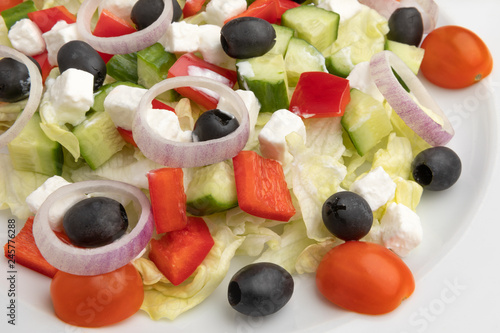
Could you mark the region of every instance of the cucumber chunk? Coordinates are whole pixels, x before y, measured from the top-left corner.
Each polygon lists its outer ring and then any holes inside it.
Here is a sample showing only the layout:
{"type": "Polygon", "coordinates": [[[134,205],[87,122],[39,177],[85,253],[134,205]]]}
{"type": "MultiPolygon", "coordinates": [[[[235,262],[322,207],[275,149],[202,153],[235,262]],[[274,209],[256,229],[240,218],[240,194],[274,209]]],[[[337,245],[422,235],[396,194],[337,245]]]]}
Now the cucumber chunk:
{"type": "Polygon", "coordinates": [[[237,200],[236,187],[233,168],[228,161],[224,161],[215,164],[199,168],[194,173],[193,178],[189,184],[186,191],[187,203],[187,211],[191,214],[197,216],[202,216],[224,211],[237,206],[238,204],[237,200]]]}
{"type": "Polygon", "coordinates": [[[315,47],[321,52],[332,44],[337,38],[340,16],[340,14],[314,6],[300,6],[288,10],[282,15],[281,20],[282,25],[294,29],[297,37],[304,39],[315,47]]]}
{"type": "Polygon", "coordinates": [[[62,146],[57,142],[50,140],[43,131],[40,126],[41,119],[38,111],[32,117],[28,123],[18,136],[7,145],[14,169],[22,171],[30,171],[50,176],[57,175],[61,175],[64,159],[62,146]]]}
{"type": "Polygon", "coordinates": [[[359,155],[363,156],[375,146],[384,138],[391,133],[393,128],[389,116],[388,112],[382,103],[371,96],[357,89],[351,89],[351,100],[347,106],[341,121],[342,126],[348,134],[359,155]]]}
{"type": "Polygon", "coordinates": [[[113,78],[118,81],[125,81],[130,82],[138,84],[137,53],[130,53],[128,54],[116,54],[110,59],[106,65],[107,69],[107,74],[113,78]]]}
{"type": "Polygon", "coordinates": [[[267,53],[277,54],[281,54],[284,56],[288,47],[290,40],[293,36],[294,34],[294,30],[290,28],[284,26],[273,24],[272,25],[276,34],[276,42],[272,49],[267,53]]]}
{"type": "MultiPolygon", "coordinates": [[[[137,64],[138,84],[148,89],[157,83],[167,78],[169,68],[175,63],[176,59],[175,54],[165,51],[165,48],[160,43],[156,43],[145,49],[137,52],[137,64]]],[[[172,102],[178,99],[179,95],[174,89],[168,91],[163,93],[156,98],[168,102],[172,102]]]]}
{"type": "Polygon", "coordinates": [[[325,58],[325,64],[327,68],[329,73],[345,78],[348,76],[354,67],[351,57],[351,47],[346,47],[341,49],[333,54],[325,58]]]}
{"type": "Polygon", "coordinates": [[[414,46],[397,42],[396,41],[386,40],[385,45],[385,50],[391,51],[397,55],[412,71],[417,76],[422,61],[423,59],[425,50],[414,46]]]}
{"type": "Polygon", "coordinates": [[[17,5],[10,8],[6,9],[1,12],[1,15],[8,29],[9,29],[18,21],[25,18],[29,18],[28,13],[32,12],[37,11],[34,1],[24,1],[17,5]]]}
{"type": "Polygon", "coordinates": [[[291,88],[296,86],[300,76],[303,72],[316,71],[326,72],[325,59],[321,53],[312,45],[303,39],[292,37],[289,42],[287,51],[284,59],[285,61],[285,66],[287,74],[288,83],[291,88]]]}
{"type": "Polygon", "coordinates": [[[250,90],[255,94],[261,105],[260,112],[273,112],[280,109],[288,109],[289,105],[288,84],[284,59],[281,54],[273,54],[267,53],[262,56],[243,60],[236,61],[239,87],[246,90],[250,90]]]}
{"type": "Polygon", "coordinates": [[[107,112],[92,112],[85,120],[73,129],[73,134],[78,138],[80,147],[81,155],[93,171],[103,164],[116,153],[121,150],[126,143],[121,136],[115,126],[111,118],[107,112]]]}

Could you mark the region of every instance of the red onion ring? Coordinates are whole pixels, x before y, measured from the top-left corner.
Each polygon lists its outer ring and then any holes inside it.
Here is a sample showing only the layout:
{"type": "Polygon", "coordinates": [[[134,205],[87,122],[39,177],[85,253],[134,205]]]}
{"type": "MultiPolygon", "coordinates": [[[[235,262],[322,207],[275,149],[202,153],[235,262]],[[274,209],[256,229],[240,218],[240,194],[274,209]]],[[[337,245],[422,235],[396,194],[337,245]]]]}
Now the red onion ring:
{"type": "Polygon", "coordinates": [[[374,54],[370,61],[370,73],[377,87],[389,104],[408,126],[418,135],[431,145],[434,146],[444,145],[450,141],[454,134],[452,126],[448,119],[417,77],[407,66],[402,60],[390,51],[384,51],[374,54]],[[431,110],[443,120],[443,125],[439,124],[416,103],[401,85],[393,73],[392,68],[396,71],[417,99],[421,105],[431,110]]]}
{"type": "Polygon", "coordinates": [[[249,134],[249,119],[247,110],[244,103],[237,93],[227,86],[215,80],[203,77],[181,76],[167,79],[151,87],[143,97],[138,107],[132,127],[133,137],[141,152],[148,158],[159,164],[170,167],[179,167],[183,168],[203,166],[219,162],[236,156],[244,147],[248,140],[249,134]],[[180,87],[188,87],[186,86],[210,89],[219,95],[232,110],[224,110],[234,114],[239,122],[239,127],[233,132],[221,138],[206,141],[194,142],[178,142],[166,139],[157,135],[147,121],[146,114],[151,106],[151,101],[158,95],[166,91],[180,87]]]}
{"type": "Polygon", "coordinates": [[[138,188],[132,185],[121,182],[108,180],[95,180],[75,183],[61,187],[48,196],[35,215],[33,227],[33,234],[36,244],[44,258],[53,266],[62,271],[77,275],[100,275],[118,269],[131,261],[146,247],[153,233],[154,225],[150,202],[144,193],[138,188]],[[79,248],[65,243],[57,237],[50,226],[48,216],[52,205],[65,197],[76,195],[81,195],[83,199],[87,193],[107,193],[105,192],[124,196],[132,201],[136,209],[141,209],[138,221],[133,229],[112,243],[107,245],[95,248],[79,248]]]}
{"type": "Polygon", "coordinates": [[[26,125],[36,111],[39,105],[43,90],[42,78],[39,70],[35,63],[22,53],[7,46],[0,45],[0,57],[8,57],[18,61],[27,66],[30,78],[30,91],[27,103],[23,110],[12,126],[6,131],[0,135],[0,148],[4,147],[18,135],[26,125]]]}
{"type": "Polygon", "coordinates": [[[78,32],[83,39],[98,51],[109,54],[124,54],[136,52],[154,44],[164,35],[171,23],[173,12],[172,2],[168,0],[164,0],[165,4],[163,12],[155,22],[143,30],[137,31],[131,34],[115,37],[98,37],[93,35],[91,31],[91,20],[101,0],[87,0],[82,3],[78,12],[76,22],[78,32]]]}

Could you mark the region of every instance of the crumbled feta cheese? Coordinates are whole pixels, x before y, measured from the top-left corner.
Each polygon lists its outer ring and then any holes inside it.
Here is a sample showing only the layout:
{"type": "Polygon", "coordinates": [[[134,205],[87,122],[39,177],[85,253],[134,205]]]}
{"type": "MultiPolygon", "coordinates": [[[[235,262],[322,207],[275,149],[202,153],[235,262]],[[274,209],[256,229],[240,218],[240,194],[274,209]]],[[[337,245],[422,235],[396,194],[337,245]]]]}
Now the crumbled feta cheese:
{"type": "Polygon", "coordinates": [[[61,20],[56,23],[49,31],[42,34],[43,39],[45,40],[49,63],[53,66],[57,66],[57,54],[61,46],[70,41],[75,40],[81,40],[76,27],[76,23],[70,24],[66,23],[65,21],[61,20]]]}
{"type": "Polygon", "coordinates": [[[108,94],[104,101],[104,109],[110,116],[116,126],[128,130],[132,130],[132,123],[138,106],[142,98],[147,91],[147,89],[137,87],[133,87],[125,85],[118,85],[108,94]]]}
{"type": "Polygon", "coordinates": [[[291,133],[295,132],[300,135],[305,143],[306,139],[306,131],[304,123],[300,117],[286,109],[280,109],[273,113],[270,119],[262,129],[258,136],[262,155],[267,158],[271,158],[279,161],[285,163],[287,159],[288,151],[286,141],[286,136],[291,133]]]}
{"type": "Polygon", "coordinates": [[[371,96],[380,102],[384,102],[384,97],[380,92],[371,76],[370,71],[370,65],[369,61],[356,64],[348,76],[347,79],[351,88],[355,88],[371,96]]]}
{"type": "Polygon", "coordinates": [[[211,24],[207,24],[199,26],[199,31],[202,37],[200,40],[198,51],[202,54],[204,60],[205,60],[216,65],[228,68],[234,68],[236,60],[228,56],[224,51],[221,44],[220,39],[220,33],[221,29],[219,26],[211,24]]]}
{"type": "Polygon", "coordinates": [[[53,176],[48,178],[44,183],[29,195],[26,197],[26,201],[27,205],[31,212],[35,214],[49,195],[59,188],[70,183],[63,178],[59,176],[53,176]]]}
{"type": "Polygon", "coordinates": [[[418,246],[422,240],[423,232],[419,216],[412,210],[403,204],[391,203],[387,208],[380,222],[381,234],[381,239],[384,246],[390,249],[400,256],[403,257],[409,254],[411,250],[418,246]]]}
{"type": "Polygon", "coordinates": [[[86,71],[70,68],[65,71],[60,75],[56,77],[54,81],[49,86],[48,91],[51,108],[47,108],[44,118],[51,119],[51,122],[61,125],[68,123],[75,126],[82,122],[85,118],[86,113],[94,103],[93,87],[94,83],[94,76],[86,71]]]}
{"type": "Polygon", "coordinates": [[[193,24],[186,23],[184,20],[179,22],[173,22],[169,27],[163,38],[160,41],[164,47],[167,52],[178,53],[190,52],[194,52],[198,50],[200,45],[200,26],[193,24]]]}
{"type": "Polygon", "coordinates": [[[364,8],[366,8],[366,6],[362,4],[357,0],[341,0],[343,1],[335,0],[318,0],[317,7],[321,8],[338,13],[340,16],[340,22],[347,20],[355,15],[364,8]]]}
{"type": "Polygon", "coordinates": [[[368,203],[374,212],[394,197],[396,188],[396,184],[380,165],[352,183],[350,187],[350,190],[362,196],[368,203]]]}
{"type": "Polygon", "coordinates": [[[235,16],[243,12],[247,9],[247,0],[211,0],[206,7],[206,16],[208,24],[214,24],[219,26],[223,26],[225,21],[230,18],[235,16]]]}
{"type": "Polygon", "coordinates": [[[146,120],[155,133],[160,136],[168,140],[180,142],[191,142],[191,131],[183,131],[180,126],[178,117],[175,113],[167,110],[155,109],[148,109],[146,116],[146,120]]]}
{"type": "Polygon", "coordinates": [[[45,51],[45,42],[42,36],[42,33],[38,26],[32,21],[29,19],[21,19],[14,24],[9,31],[8,34],[9,39],[13,47],[17,50],[29,56],[37,55],[45,51]]]}
{"type": "Polygon", "coordinates": [[[98,10],[99,14],[105,9],[112,13],[116,16],[132,24],[131,16],[131,12],[133,7],[138,0],[102,0],[99,5],[98,10]]]}

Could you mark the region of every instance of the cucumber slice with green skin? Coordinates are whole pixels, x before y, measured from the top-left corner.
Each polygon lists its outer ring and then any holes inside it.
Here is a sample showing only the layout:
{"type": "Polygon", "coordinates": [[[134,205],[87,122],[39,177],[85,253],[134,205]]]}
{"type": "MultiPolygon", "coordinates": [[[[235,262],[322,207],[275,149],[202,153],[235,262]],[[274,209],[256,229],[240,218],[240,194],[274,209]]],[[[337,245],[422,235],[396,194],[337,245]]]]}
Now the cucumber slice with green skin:
{"type": "Polygon", "coordinates": [[[126,143],[121,136],[115,126],[111,118],[107,112],[92,112],[85,120],[74,128],[72,132],[78,138],[79,142],[81,155],[93,171],[103,164],[116,153],[122,149],[126,143]]]}
{"type": "Polygon", "coordinates": [[[106,65],[107,69],[107,74],[113,78],[118,81],[122,81],[131,82],[137,84],[138,82],[137,53],[131,53],[127,54],[119,54],[115,55],[110,59],[106,65]]]}
{"type": "Polygon", "coordinates": [[[50,176],[57,175],[61,175],[64,159],[62,146],[57,142],[53,141],[48,138],[40,127],[41,119],[39,113],[35,113],[20,134],[7,145],[14,169],[22,171],[30,171],[50,176]]]}
{"type": "Polygon", "coordinates": [[[187,211],[191,214],[197,216],[204,216],[227,210],[238,205],[235,180],[234,175],[234,171],[229,161],[224,161],[209,166],[198,168],[194,173],[194,175],[186,190],[187,204],[187,211]]]}
{"type": "Polygon", "coordinates": [[[1,12],[1,15],[4,20],[6,26],[9,29],[18,21],[25,18],[29,18],[27,14],[31,12],[38,11],[33,1],[25,1],[13,7],[6,9],[1,12]]]}
{"type": "Polygon", "coordinates": [[[391,51],[397,55],[412,71],[417,76],[422,61],[424,56],[425,50],[421,48],[415,47],[415,46],[397,42],[396,41],[386,40],[385,45],[385,50],[391,51]]]}
{"type": "Polygon", "coordinates": [[[272,49],[267,53],[278,54],[280,54],[284,56],[288,47],[290,40],[294,35],[294,30],[290,28],[286,27],[280,25],[272,24],[276,34],[276,42],[272,49]]]}
{"type": "Polygon", "coordinates": [[[105,99],[108,95],[116,86],[121,85],[125,85],[133,87],[145,88],[139,85],[130,82],[118,81],[102,86],[94,95],[94,103],[91,109],[98,112],[102,112],[105,111],[104,106],[104,101],[105,99]]]}
{"type": "Polygon", "coordinates": [[[337,38],[339,23],[340,19],[340,15],[337,13],[313,6],[300,6],[288,10],[282,15],[281,20],[282,25],[294,29],[297,37],[304,39],[315,47],[321,52],[332,44],[337,38]]]}
{"type": "Polygon", "coordinates": [[[348,47],[341,49],[333,54],[325,58],[325,64],[327,68],[329,73],[345,78],[348,76],[354,67],[354,65],[351,59],[351,49],[348,47]]]}
{"type": "Polygon", "coordinates": [[[363,156],[375,146],[384,138],[391,133],[393,128],[387,111],[382,103],[371,96],[356,89],[350,89],[351,101],[347,106],[341,121],[341,124],[348,134],[359,155],[363,156]]]}
{"type": "Polygon", "coordinates": [[[288,84],[284,59],[281,54],[271,54],[267,53],[262,56],[243,60],[236,61],[239,87],[246,90],[250,90],[255,94],[261,105],[260,112],[273,112],[280,109],[288,109],[289,105],[288,84]]]}
{"type": "MultiPolygon", "coordinates": [[[[157,83],[167,78],[169,68],[175,63],[176,59],[175,54],[165,51],[164,47],[159,42],[145,49],[137,52],[137,64],[138,84],[148,89],[157,83]]],[[[178,99],[180,95],[173,89],[159,95],[157,98],[168,102],[172,102],[178,99]]]]}
{"type": "Polygon", "coordinates": [[[312,45],[303,39],[292,37],[289,43],[285,58],[284,57],[289,87],[295,87],[299,79],[300,75],[304,72],[314,71],[327,72],[325,64],[325,59],[321,53],[312,45]]]}

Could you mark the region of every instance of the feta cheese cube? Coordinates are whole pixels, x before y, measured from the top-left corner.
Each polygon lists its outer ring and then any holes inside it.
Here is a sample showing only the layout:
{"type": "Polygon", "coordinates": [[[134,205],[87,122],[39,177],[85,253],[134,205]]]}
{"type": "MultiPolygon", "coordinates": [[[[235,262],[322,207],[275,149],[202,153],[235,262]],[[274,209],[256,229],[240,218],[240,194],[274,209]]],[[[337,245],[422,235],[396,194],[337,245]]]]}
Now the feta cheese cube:
{"type": "Polygon", "coordinates": [[[194,52],[198,50],[200,45],[200,26],[193,24],[186,23],[184,20],[179,22],[173,22],[169,27],[163,38],[160,41],[164,47],[167,52],[178,53],[190,52],[194,52]]]}
{"type": "Polygon", "coordinates": [[[98,10],[99,14],[105,9],[112,13],[116,16],[132,24],[131,16],[131,12],[133,7],[138,0],[102,0],[98,6],[98,10]]]}
{"type": "Polygon", "coordinates": [[[63,178],[59,176],[52,176],[46,180],[43,184],[30,194],[26,197],[26,201],[27,205],[31,212],[35,214],[49,195],[59,188],[66,185],[71,184],[63,178]]]}
{"type": "Polygon", "coordinates": [[[168,140],[180,142],[191,142],[191,131],[183,131],[180,126],[179,119],[175,113],[167,110],[155,109],[148,109],[146,116],[146,120],[156,134],[168,140]]]}
{"type": "Polygon", "coordinates": [[[110,116],[116,126],[127,130],[131,130],[134,117],[138,106],[142,98],[147,91],[147,89],[137,87],[133,87],[125,85],[117,85],[108,95],[104,101],[104,109],[110,116]]]}
{"type": "Polygon", "coordinates": [[[280,109],[273,113],[270,119],[262,129],[258,136],[262,155],[267,158],[271,158],[279,161],[285,163],[289,156],[286,141],[286,136],[291,133],[295,132],[300,135],[305,143],[306,139],[306,131],[304,123],[300,117],[286,109],[280,109]]]}
{"type": "Polygon", "coordinates": [[[42,34],[43,39],[45,40],[49,63],[53,66],[57,66],[57,54],[61,46],[70,41],[75,40],[81,40],[76,27],[76,23],[70,24],[66,23],[65,21],[61,20],[54,25],[51,30],[42,34]]]}
{"type": "Polygon", "coordinates": [[[419,216],[412,210],[403,204],[391,203],[387,208],[380,222],[381,234],[381,238],[384,246],[392,250],[398,255],[402,257],[406,256],[416,247],[421,243],[423,232],[419,216]]]}
{"type": "Polygon", "coordinates": [[[352,183],[350,187],[350,190],[362,196],[368,203],[373,211],[378,209],[394,197],[396,188],[396,185],[389,175],[380,165],[352,183]]]}
{"type": "Polygon", "coordinates": [[[42,33],[38,26],[32,21],[29,19],[21,19],[14,24],[9,31],[8,34],[9,39],[13,47],[17,50],[29,56],[37,55],[45,51],[45,41],[42,36],[42,33]]]}
{"type": "Polygon", "coordinates": [[[94,76],[86,71],[70,68],[65,71],[54,80],[49,89],[49,100],[54,113],[50,118],[54,119],[57,124],[62,125],[68,123],[75,126],[82,122],[85,118],[86,113],[94,103],[93,87],[94,83],[94,76]]]}
{"type": "Polygon", "coordinates": [[[211,0],[206,7],[206,14],[207,23],[217,25],[222,27],[224,25],[224,21],[239,14],[243,12],[247,9],[247,4],[246,0],[211,0]]]}
{"type": "Polygon", "coordinates": [[[336,0],[319,0],[317,6],[324,9],[338,13],[340,16],[340,22],[347,20],[355,15],[364,8],[368,7],[355,0],[344,0],[340,1],[336,0]]]}

